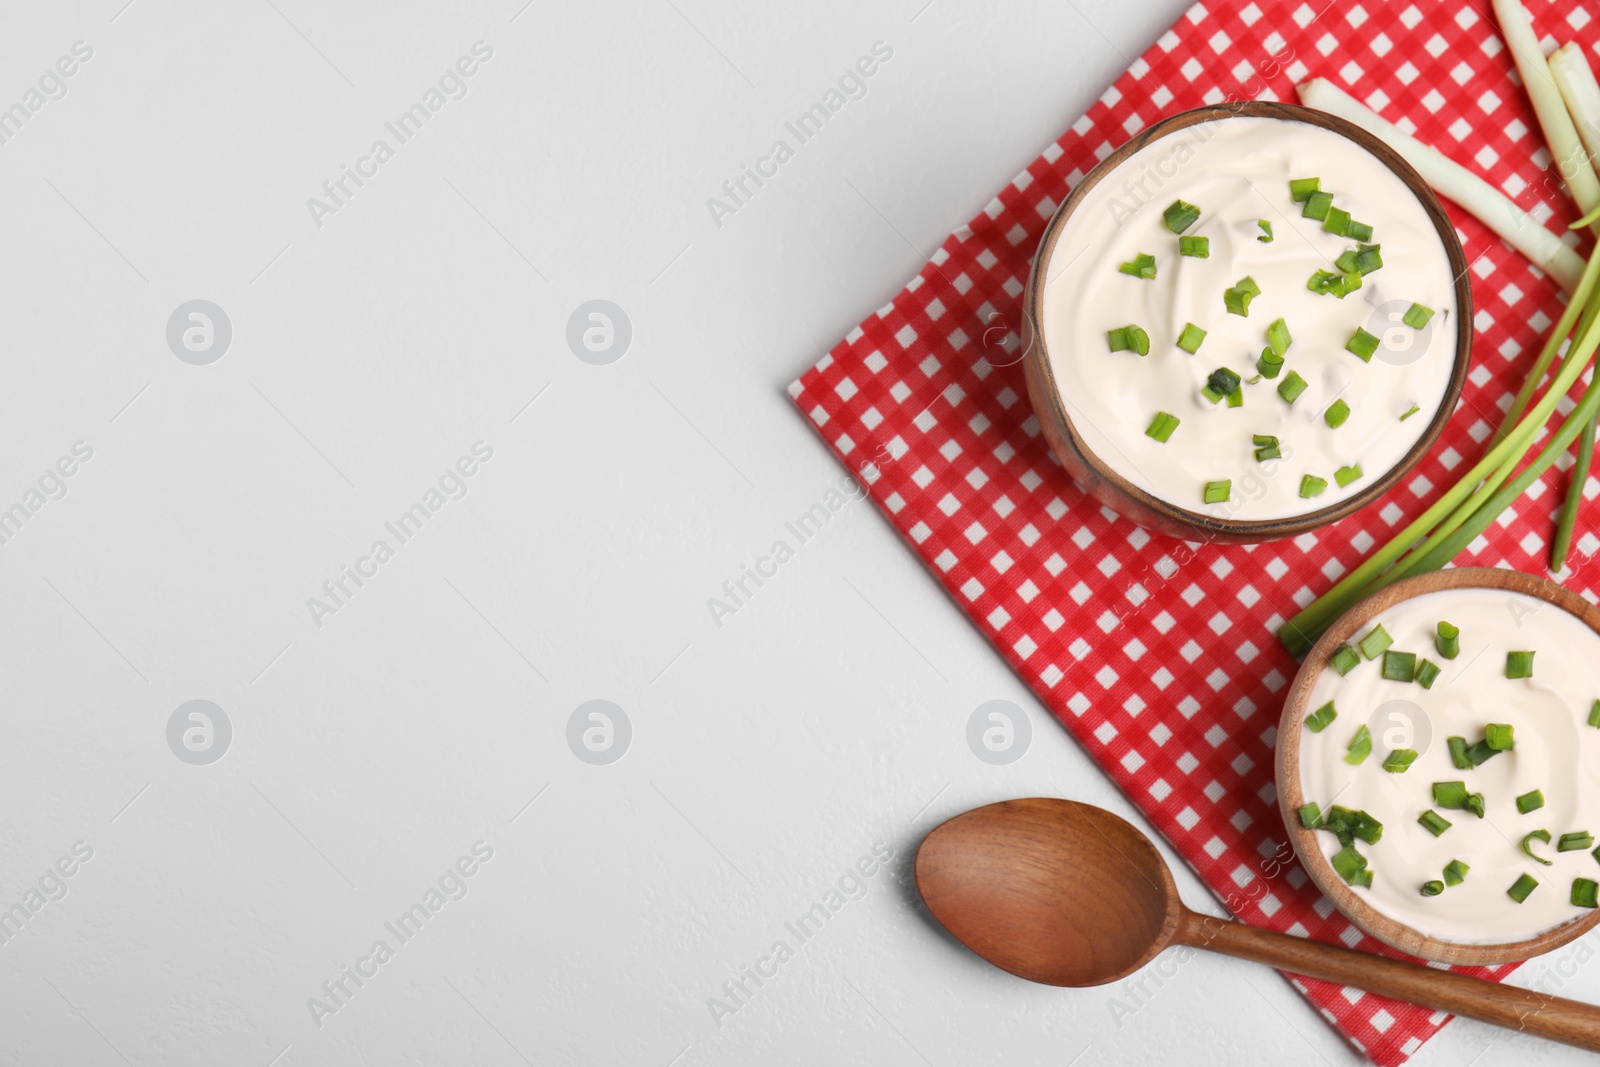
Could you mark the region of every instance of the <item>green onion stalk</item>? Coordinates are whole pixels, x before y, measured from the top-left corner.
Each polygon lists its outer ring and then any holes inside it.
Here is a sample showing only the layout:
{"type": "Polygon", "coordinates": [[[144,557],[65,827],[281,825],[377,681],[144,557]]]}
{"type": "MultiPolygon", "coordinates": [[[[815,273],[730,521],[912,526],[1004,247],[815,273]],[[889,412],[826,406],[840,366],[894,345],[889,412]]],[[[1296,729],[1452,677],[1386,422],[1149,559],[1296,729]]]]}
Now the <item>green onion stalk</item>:
{"type": "MultiPolygon", "coordinates": [[[[1535,461],[1513,480],[1511,476],[1559,404],[1578,381],[1600,345],[1600,300],[1595,299],[1600,277],[1600,249],[1597,245],[1567,306],[1535,364],[1492,447],[1474,467],[1412,523],[1319,598],[1280,626],[1278,638],[1292,654],[1303,656],[1321,633],[1356,602],[1407,575],[1439,569],[1474,539],[1565,451],[1600,409],[1600,392],[1592,383],[1582,399],[1535,461]],[[1547,392],[1529,409],[1526,405],[1570,332],[1574,337],[1547,392]],[[1393,565],[1406,555],[1403,568],[1393,565]]],[[[1574,225],[1588,225],[1587,218],[1574,225]]]]}
{"type": "MultiPolygon", "coordinates": [[[[1569,557],[1577,514],[1581,505],[1592,463],[1597,431],[1600,427],[1600,415],[1589,422],[1580,440],[1577,456],[1560,516],[1556,535],[1553,540],[1549,568],[1555,574],[1565,569],[1569,557]]],[[[1572,225],[1573,230],[1588,225],[1600,225],[1600,206],[1572,225]]]]}
{"type": "Polygon", "coordinates": [[[1554,574],[1565,569],[1570,553],[1577,515],[1591,468],[1595,449],[1598,425],[1596,420],[1591,420],[1584,428],[1568,487],[1568,491],[1552,548],[1550,568],[1554,574]]]}
{"type": "MultiPolygon", "coordinates": [[[[1559,349],[1594,291],[1597,279],[1595,258],[1593,254],[1561,318],[1549,337],[1509,409],[1495,438],[1496,443],[1503,439],[1511,427],[1522,415],[1559,349]]],[[[1600,208],[1571,225],[1570,229],[1576,230],[1600,221],[1600,208]]]]}
{"type": "MultiPolygon", "coordinates": [[[[1494,495],[1455,531],[1437,541],[1414,565],[1413,573],[1422,573],[1441,569],[1477,537],[1570,447],[1579,434],[1600,410],[1600,374],[1591,381],[1578,406],[1532,463],[1494,495]]],[[[1594,335],[1591,334],[1589,349],[1591,356],[1594,350],[1594,335]]]]}
{"type": "MultiPolygon", "coordinates": [[[[1449,517],[1431,535],[1429,541],[1441,539],[1457,530],[1476,512],[1483,502],[1493,496],[1511,477],[1522,460],[1522,455],[1513,455],[1489,478],[1449,517]]],[[[1385,576],[1392,582],[1422,571],[1418,564],[1429,542],[1415,548],[1385,576]]],[[[1578,337],[1583,337],[1591,331],[1600,317],[1600,299],[1584,309],[1578,327],[1578,337]]],[[[1578,355],[1578,345],[1570,348],[1562,366],[1563,371],[1578,355]]]]}

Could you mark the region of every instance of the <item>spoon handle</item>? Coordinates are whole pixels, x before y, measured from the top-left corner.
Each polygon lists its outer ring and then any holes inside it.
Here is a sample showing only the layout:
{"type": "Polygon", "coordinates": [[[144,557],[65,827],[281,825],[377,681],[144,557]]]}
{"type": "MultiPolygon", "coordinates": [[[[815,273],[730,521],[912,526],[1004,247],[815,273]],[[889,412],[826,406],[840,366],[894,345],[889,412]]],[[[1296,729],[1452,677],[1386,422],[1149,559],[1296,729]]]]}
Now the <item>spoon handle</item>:
{"type": "Polygon", "coordinates": [[[1600,1051],[1600,1007],[1485,980],[1283,934],[1188,911],[1183,915],[1176,942],[1266,964],[1285,971],[1341,983],[1398,1000],[1462,1015],[1592,1051],[1600,1051]]]}

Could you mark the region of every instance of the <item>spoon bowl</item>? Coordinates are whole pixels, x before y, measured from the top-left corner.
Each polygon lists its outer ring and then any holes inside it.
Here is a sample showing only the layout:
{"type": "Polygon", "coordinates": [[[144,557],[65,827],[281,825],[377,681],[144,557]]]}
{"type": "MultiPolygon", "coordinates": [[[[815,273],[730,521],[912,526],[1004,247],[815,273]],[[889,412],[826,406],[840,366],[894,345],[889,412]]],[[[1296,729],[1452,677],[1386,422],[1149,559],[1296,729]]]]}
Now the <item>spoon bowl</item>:
{"type": "Polygon", "coordinates": [[[1120,817],[1097,808],[1068,801],[1016,800],[986,806],[953,818],[928,835],[916,853],[915,878],[931,913],[958,939],[986,959],[1013,974],[1043,984],[1077,987],[1106,984],[1139,970],[1173,940],[1182,906],[1170,871],[1148,838],[1120,817]],[[1064,851],[1082,859],[1069,866],[1057,861],[1064,851]]]}
{"type": "Polygon", "coordinates": [[[1146,834],[1118,816],[1090,805],[1058,798],[1029,798],[995,803],[958,815],[932,830],[917,848],[914,881],[931,914],[956,938],[981,957],[1014,975],[1045,984],[1079,987],[1112,983],[1138,970],[1171,944],[1205,949],[1261,963],[1600,1052],[1600,1008],[1530,990],[1266,930],[1189,910],[1183,903],[1165,862],[1146,834]]]}

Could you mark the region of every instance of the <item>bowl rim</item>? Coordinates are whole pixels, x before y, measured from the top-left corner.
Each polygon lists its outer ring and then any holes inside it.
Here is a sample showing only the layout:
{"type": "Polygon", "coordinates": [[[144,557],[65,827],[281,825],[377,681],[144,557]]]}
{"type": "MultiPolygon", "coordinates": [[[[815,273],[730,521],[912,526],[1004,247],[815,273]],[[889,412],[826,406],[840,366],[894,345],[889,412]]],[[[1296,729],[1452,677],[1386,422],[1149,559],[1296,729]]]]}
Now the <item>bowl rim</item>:
{"type": "Polygon", "coordinates": [[[1425,180],[1394,149],[1373,134],[1340,117],[1303,106],[1275,101],[1240,101],[1180,111],[1143,129],[1097,164],[1074,188],[1054,213],[1039,243],[1024,293],[1023,311],[1026,342],[1023,358],[1043,383],[1049,410],[1036,413],[1042,419],[1048,417],[1092,471],[1128,498],[1167,522],[1194,530],[1207,537],[1248,541],[1265,541],[1290,537],[1337,522],[1382,497],[1406,477],[1435,444],[1458,405],[1470,367],[1475,315],[1468,264],[1454,224],[1425,180]],[[1403,181],[1423,206],[1443,243],[1453,276],[1457,304],[1455,361],[1445,393],[1427,429],[1395,466],[1360,492],[1324,508],[1299,516],[1245,520],[1222,519],[1175,504],[1134,485],[1087,446],[1068,414],[1051,364],[1042,329],[1042,296],[1052,254],[1072,215],[1091,190],[1129,157],[1151,143],[1202,122],[1245,117],[1304,122],[1343,136],[1371,154],[1403,181]]]}
{"type": "Polygon", "coordinates": [[[1304,802],[1299,771],[1302,725],[1312,694],[1334,649],[1348,641],[1373,619],[1399,603],[1438,591],[1464,588],[1502,590],[1533,596],[1571,614],[1600,635],[1600,609],[1574,592],[1542,576],[1501,568],[1468,566],[1417,575],[1392,584],[1357,604],[1324,633],[1307,655],[1291,685],[1278,725],[1275,768],[1275,781],[1281,816],[1302,867],[1341,913],[1364,932],[1393,947],[1419,957],[1450,964],[1487,965],[1521,961],[1557,949],[1592,929],[1600,920],[1600,909],[1592,910],[1522,941],[1474,945],[1430,936],[1375,909],[1337,875],[1316,841],[1316,832],[1302,827],[1297,812],[1304,802]]]}

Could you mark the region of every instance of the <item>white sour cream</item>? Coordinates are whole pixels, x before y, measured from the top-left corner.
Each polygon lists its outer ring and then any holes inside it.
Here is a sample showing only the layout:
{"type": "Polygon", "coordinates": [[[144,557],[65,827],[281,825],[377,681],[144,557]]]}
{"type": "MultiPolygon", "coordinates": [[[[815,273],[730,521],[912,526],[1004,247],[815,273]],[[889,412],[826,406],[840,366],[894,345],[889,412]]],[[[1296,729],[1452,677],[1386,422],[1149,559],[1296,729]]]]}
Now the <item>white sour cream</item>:
{"type": "Polygon", "coordinates": [[[1087,447],[1132,484],[1183,509],[1234,521],[1290,518],[1326,508],[1366,489],[1396,466],[1426,431],[1446,393],[1457,350],[1459,318],[1447,250],[1420,201],[1380,159],[1336,133],[1299,121],[1236,116],[1202,123],[1147,145],[1087,192],[1052,251],[1041,299],[1041,330],[1067,412],[1087,447]],[[1324,232],[1291,198],[1288,180],[1316,176],[1337,205],[1374,228],[1385,266],[1365,277],[1362,289],[1341,299],[1307,290],[1307,280],[1357,242],[1324,232]],[[1245,386],[1242,408],[1212,404],[1200,395],[1209,374],[1221,366],[1254,378],[1269,323],[1284,317],[1294,339],[1280,377],[1245,386]],[[1180,257],[1177,236],[1164,226],[1163,210],[1180,198],[1203,212],[1184,235],[1209,237],[1210,258],[1180,257]],[[1149,355],[1109,351],[1105,332],[1132,324],[1148,331],[1149,355]],[[1261,288],[1246,317],[1226,313],[1223,292],[1248,274],[1261,288]],[[1343,348],[1358,326],[1379,337],[1383,345],[1368,364],[1343,348]],[[1254,460],[1252,434],[1278,436],[1284,459],[1260,464],[1254,460]],[[1158,260],[1154,281],[1119,273],[1117,267],[1145,251],[1158,260]],[[1145,436],[1153,417],[1162,410],[1183,420],[1167,444],[1145,436]],[[1401,317],[1414,301],[1436,311],[1425,331],[1402,325],[1401,317]],[[1292,406],[1276,390],[1291,369],[1310,385],[1292,406]],[[1209,332],[1195,356],[1175,344],[1189,321],[1209,332]],[[1232,480],[1230,501],[1206,506],[1202,501],[1205,482],[1232,480]],[[1322,413],[1337,398],[1351,406],[1350,418],[1337,430],[1326,426],[1322,413]],[[1304,473],[1326,479],[1329,487],[1314,499],[1299,496],[1304,473]],[[1365,476],[1341,489],[1335,470],[1360,463],[1365,476]],[[1273,226],[1273,242],[1258,242],[1262,218],[1273,226]]]}
{"type": "MultiPolygon", "coordinates": [[[[1453,588],[1403,601],[1377,619],[1394,639],[1393,649],[1429,658],[1444,669],[1431,689],[1381,678],[1380,661],[1364,661],[1343,678],[1330,668],[1321,675],[1308,707],[1314,711],[1333,699],[1339,716],[1319,734],[1302,728],[1300,766],[1303,795],[1326,811],[1333,804],[1366,811],[1384,824],[1377,844],[1356,843],[1374,873],[1373,885],[1355,892],[1380,912],[1437,939],[1474,944],[1519,942],[1588,912],[1570,903],[1571,882],[1579,876],[1600,881],[1600,866],[1588,850],[1556,852],[1556,842],[1564,832],[1586,830],[1600,839],[1600,730],[1586,725],[1590,709],[1600,694],[1600,638],[1579,619],[1540,600],[1500,590],[1453,588]],[[1477,742],[1488,723],[1511,723],[1516,745],[1472,770],[1454,767],[1446,739],[1453,735],[1477,742]],[[1432,783],[1458,780],[1485,798],[1486,818],[1433,804],[1432,783]],[[1464,882],[1428,899],[1419,894],[1423,882],[1443,878],[1442,869],[1454,858],[1471,866],[1464,882]],[[1460,627],[1461,655],[1448,662],[1435,651],[1434,630],[1441,619],[1460,627]],[[1373,734],[1372,753],[1357,767],[1343,761],[1350,741],[1363,722],[1373,734]],[[1536,650],[1532,679],[1505,678],[1507,651],[1536,650]],[[1404,774],[1383,771],[1383,759],[1396,748],[1414,748],[1421,754],[1404,774]],[[1548,868],[1525,857],[1518,848],[1527,832],[1548,829],[1552,842],[1531,844],[1535,853],[1554,862],[1548,868]],[[1523,904],[1515,903],[1505,892],[1525,872],[1540,882],[1523,904]],[[1437,838],[1416,820],[1431,808],[1453,824],[1437,838]],[[1541,789],[1546,805],[1525,815],[1517,812],[1516,796],[1541,789]]],[[[1315,837],[1329,860],[1341,848],[1333,834],[1318,830],[1315,837]]]]}

